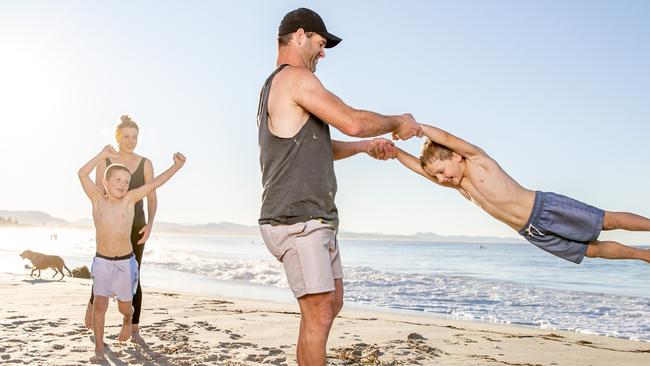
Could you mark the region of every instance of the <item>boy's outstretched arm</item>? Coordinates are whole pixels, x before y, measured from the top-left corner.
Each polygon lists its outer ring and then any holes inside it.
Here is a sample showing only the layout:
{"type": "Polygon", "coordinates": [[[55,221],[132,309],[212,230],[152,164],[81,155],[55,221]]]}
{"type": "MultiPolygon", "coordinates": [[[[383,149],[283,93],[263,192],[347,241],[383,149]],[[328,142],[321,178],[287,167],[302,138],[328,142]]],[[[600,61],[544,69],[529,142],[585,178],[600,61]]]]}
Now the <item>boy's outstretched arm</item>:
{"type": "Polygon", "coordinates": [[[444,130],[425,124],[421,124],[425,136],[437,143],[444,146],[462,156],[468,158],[485,154],[480,148],[444,130]]]}
{"type": "Polygon", "coordinates": [[[438,183],[436,178],[427,174],[425,170],[422,167],[419,159],[412,155],[406,152],[399,148],[397,148],[397,160],[403,165],[414,172],[421,175],[426,178],[436,183],[438,183]]]}
{"type": "Polygon", "coordinates": [[[156,177],[152,183],[144,185],[136,189],[127,192],[127,194],[125,197],[135,202],[139,201],[146,196],[152,191],[163,185],[165,183],[185,164],[186,158],[183,154],[176,152],[173,157],[174,163],[170,168],[165,171],[156,177]]]}
{"type": "Polygon", "coordinates": [[[93,201],[98,197],[104,193],[90,178],[89,176],[93,169],[102,161],[108,157],[111,157],[117,155],[117,153],[112,146],[108,145],[94,157],[89,161],[78,171],[78,175],[82,186],[87,196],[93,201]]]}

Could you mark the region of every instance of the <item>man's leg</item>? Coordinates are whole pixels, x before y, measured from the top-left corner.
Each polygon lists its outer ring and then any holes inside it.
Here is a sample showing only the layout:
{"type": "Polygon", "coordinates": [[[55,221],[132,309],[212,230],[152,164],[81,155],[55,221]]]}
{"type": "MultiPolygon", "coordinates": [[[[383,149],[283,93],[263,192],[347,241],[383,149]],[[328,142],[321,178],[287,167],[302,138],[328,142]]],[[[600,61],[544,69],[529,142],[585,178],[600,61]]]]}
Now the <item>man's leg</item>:
{"type": "Polygon", "coordinates": [[[636,214],[625,212],[613,212],[605,211],[603,223],[603,230],[611,230],[620,229],[630,231],[650,231],[650,219],[636,214]]]}
{"type": "Polygon", "coordinates": [[[634,259],[643,260],[650,263],[650,250],[644,250],[627,246],[613,241],[594,241],[589,243],[586,253],[587,257],[595,258],[614,259],[634,259]]]}
{"type": "Polygon", "coordinates": [[[341,310],[343,306],[343,296],[344,294],[342,280],[341,278],[334,280],[335,284],[335,292],[334,313],[334,318],[336,318],[341,310]]]}
{"type": "Polygon", "coordinates": [[[300,331],[297,344],[297,358],[299,366],[321,366],[326,365],[326,346],[329,333],[335,317],[341,309],[343,302],[343,293],[342,280],[338,278],[335,282],[335,291],[324,293],[306,295],[298,299],[301,312],[301,316],[300,331]]]}

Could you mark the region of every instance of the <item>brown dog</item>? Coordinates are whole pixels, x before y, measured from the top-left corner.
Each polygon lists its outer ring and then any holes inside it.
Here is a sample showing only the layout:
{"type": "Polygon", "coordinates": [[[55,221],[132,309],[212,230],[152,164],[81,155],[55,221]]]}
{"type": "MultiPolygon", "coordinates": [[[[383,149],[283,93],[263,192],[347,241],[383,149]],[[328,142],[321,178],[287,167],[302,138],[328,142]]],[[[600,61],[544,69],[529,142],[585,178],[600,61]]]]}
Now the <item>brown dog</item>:
{"type": "Polygon", "coordinates": [[[40,271],[45,269],[50,268],[54,269],[55,273],[52,277],[53,279],[59,272],[61,275],[61,281],[64,277],[64,267],[72,278],[72,274],[65,264],[62,258],[58,256],[52,255],[46,255],[41,253],[35,252],[29,250],[25,250],[19,256],[24,259],[28,259],[32,262],[33,268],[30,276],[34,275],[34,271],[38,270],[38,277],[40,277],[40,271]]]}

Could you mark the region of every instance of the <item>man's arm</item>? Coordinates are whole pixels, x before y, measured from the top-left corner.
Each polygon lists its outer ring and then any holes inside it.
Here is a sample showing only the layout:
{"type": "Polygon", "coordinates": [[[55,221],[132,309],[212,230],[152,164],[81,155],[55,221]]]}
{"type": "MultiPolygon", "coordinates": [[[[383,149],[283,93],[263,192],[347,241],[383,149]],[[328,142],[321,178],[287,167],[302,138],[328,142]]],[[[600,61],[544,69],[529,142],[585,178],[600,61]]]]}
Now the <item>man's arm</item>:
{"type": "Polygon", "coordinates": [[[476,156],[485,154],[480,148],[467,142],[460,138],[455,136],[450,133],[438,128],[425,124],[421,124],[421,126],[425,136],[437,143],[444,146],[462,156],[467,158],[471,158],[476,156]]]}
{"type": "Polygon", "coordinates": [[[175,153],[173,157],[174,161],[174,164],[164,172],[159,175],[154,179],[152,183],[144,185],[136,189],[127,192],[125,197],[133,202],[137,202],[146,196],[151,192],[166,183],[184,164],[186,160],[185,156],[180,153],[175,153]]]}
{"type": "Polygon", "coordinates": [[[395,148],[397,149],[397,160],[403,165],[414,172],[439,185],[444,187],[456,189],[460,193],[467,199],[471,199],[469,195],[460,187],[452,185],[447,183],[443,183],[439,182],[436,178],[428,174],[422,167],[419,159],[412,155],[406,152],[399,148],[395,148]]]}
{"type": "Polygon", "coordinates": [[[102,161],[109,156],[117,154],[113,147],[108,145],[94,157],[83,166],[82,166],[78,172],[78,175],[83,189],[86,194],[91,201],[95,201],[104,191],[99,189],[99,187],[91,180],[89,175],[96,166],[102,161]]]}
{"type": "Polygon", "coordinates": [[[333,156],[335,160],[339,160],[344,159],[362,152],[367,154],[372,157],[379,160],[385,160],[395,158],[397,153],[396,149],[392,141],[382,138],[375,138],[375,139],[351,142],[347,142],[332,140],[333,156]]]}
{"type": "Polygon", "coordinates": [[[335,127],[345,134],[354,137],[373,137],[392,132],[404,140],[414,136],[422,137],[422,129],[410,114],[394,115],[383,115],[376,113],[352,108],[343,102],[339,97],[327,90],[311,71],[301,67],[292,67],[287,70],[287,76],[292,81],[290,91],[292,100],[306,110],[327,123],[335,127]]]}

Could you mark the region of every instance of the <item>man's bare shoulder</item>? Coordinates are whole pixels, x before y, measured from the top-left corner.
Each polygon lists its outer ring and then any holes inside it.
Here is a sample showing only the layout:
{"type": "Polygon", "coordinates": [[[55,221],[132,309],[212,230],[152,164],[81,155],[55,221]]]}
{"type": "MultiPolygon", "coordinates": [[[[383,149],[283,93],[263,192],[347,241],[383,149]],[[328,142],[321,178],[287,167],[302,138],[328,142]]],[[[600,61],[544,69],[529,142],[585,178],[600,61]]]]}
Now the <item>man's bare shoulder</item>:
{"type": "Polygon", "coordinates": [[[284,69],[276,76],[274,80],[274,84],[291,86],[295,87],[299,87],[310,84],[315,82],[320,84],[320,82],[313,72],[306,68],[302,66],[289,66],[284,69]]]}

